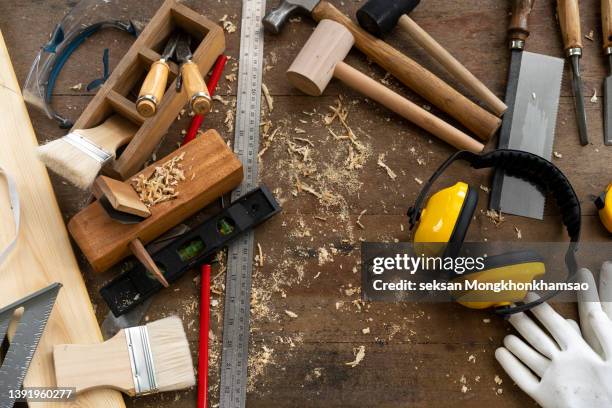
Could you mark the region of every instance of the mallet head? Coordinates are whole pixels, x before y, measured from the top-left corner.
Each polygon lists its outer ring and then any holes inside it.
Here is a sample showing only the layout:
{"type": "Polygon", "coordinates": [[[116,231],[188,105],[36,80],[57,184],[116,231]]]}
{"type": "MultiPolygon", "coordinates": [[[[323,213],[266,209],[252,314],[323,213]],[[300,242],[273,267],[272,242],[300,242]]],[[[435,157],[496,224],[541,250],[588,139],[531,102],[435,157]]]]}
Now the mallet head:
{"type": "Polygon", "coordinates": [[[321,0],[283,0],[277,8],[270,11],[263,19],[264,30],[277,35],[290,17],[296,14],[310,14],[312,11],[321,0]]]}
{"type": "Polygon", "coordinates": [[[356,13],[360,26],[377,37],[381,37],[389,33],[395,26],[402,15],[410,12],[419,4],[420,0],[368,0],[356,13]]]}
{"type": "Polygon", "coordinates": [[[344,59],[354,44],[354,37],[346,27],[341,24],[331,20],[323,19],[318,25],[287,71],[287,76],[290,83],[308,95],[317,96],[321,95],[332,78],[336,65],[344,59]]]}

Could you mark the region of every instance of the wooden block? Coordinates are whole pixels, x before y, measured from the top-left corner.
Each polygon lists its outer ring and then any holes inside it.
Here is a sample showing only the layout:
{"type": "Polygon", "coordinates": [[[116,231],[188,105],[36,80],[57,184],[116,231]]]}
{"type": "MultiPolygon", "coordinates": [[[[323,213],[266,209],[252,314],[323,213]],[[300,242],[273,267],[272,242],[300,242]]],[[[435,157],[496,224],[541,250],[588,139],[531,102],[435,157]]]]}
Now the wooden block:
{"type": "Polygon", "coordinates": [[[99,176],[95,182],[100,190],[116,210],[143,217],[149,217],[151,214],[149,210],[143,202],[140,199],[137,193],[129,183],[120,181],[104,176],[99,176]]]}
{"type": "MultiPolygon", "coordinates": [[[[100,330],[80,271],[73,253],[45,166],[36,157],[37,142],[3,38],[0,31],[0,103],[2,107],[2,119],[0,125],[0,164],[15,180],[20,199],[21,211],[21,225],[17,247],[0,267],[0,308],[55,282],[60,282],[63,286],[60,290],[55,304],[24,381],[24,387],[56,387],[53,364],[53,345],[65,343],[97,343],[102,341],[100,330]]],[[[121,394],[113,389],[93,390],[77,397],[76,401],[57,401],[37,402],[30,405],[40,408],[94,407],[115,408],[125,407],[121,394]]],[[[14,237],[14,226],[8,201],[5,181],[0,182],[0,249],[4,247],[14,237]]]]}
{"type": "Polygon", "coordinates": [[[85,208],[73,217],[68,224],[69,231],[93,267],[96,272],[103,272],[130,254],[129,243],[138,238],[145,245],[176,225],[193,215],[209,203],[238,186],[243,177],[242,164],[216,131],[210,130],[201,136],[145,169],[133,178],[141,174],[148,178],[156,168],[174,157],[185,153],[182,163],[186,179],[176,186],[179,195],[176,199],[158,204],[150,208],[151,216],[138,224],[125,225],[112,220],[97,201],[85,208]]]}

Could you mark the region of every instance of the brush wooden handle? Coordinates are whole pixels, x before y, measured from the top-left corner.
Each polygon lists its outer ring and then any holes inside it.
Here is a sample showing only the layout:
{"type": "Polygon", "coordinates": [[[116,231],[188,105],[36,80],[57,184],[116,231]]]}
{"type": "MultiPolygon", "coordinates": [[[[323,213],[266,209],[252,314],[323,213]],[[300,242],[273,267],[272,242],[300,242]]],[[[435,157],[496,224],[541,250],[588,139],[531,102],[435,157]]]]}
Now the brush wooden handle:
{"type": "Polygon", "coordinates": [[[601,0],[602,27],[603,29],[603,42],[604,48],[612,47],[612,0],[601,0]]]}
{"type": "Polygon", "coordinates": [[[489,106],[495,115],[500,116],[507,110],[507,106],[490,90],[463,65],[413,20],[405,14],[398,21],[399,27],[409,34],[412,39],[425,50],[439,63],[462,84],[469,89],[488,106],[489,106]]]}
{"type": "Polygon", "coordinates": [[[528,26],[528,22],[535,0],[511,0],[511,17],[508,32],[509,39],[512,40],[526,41],[530,34],[528,26]]]}
{"type": "Polygon", "coordinates": [[[195,114],[203,115],[211,110],[211,97],[197,65],[190,60],[182,65],[182,71],[183,83],[189,99],[191,108],[195,114]]]}
{"type": "Polygon", "coordinates": [[[371,59],[416,92],[436,106],[455,118],[467,128],[483,140],[488,140],[497,130],[501,124],[501,120],[497,117],[469,100],[432,73],[417,63],[383,41],[369,34],[355,24],[345,15],[327,1],[321,1],[312,11],[313,18],[317,21],[325,19],[330,19],[342,24],[354,35],[356,46],[371,59]]]}
{"type": "Polygon", "coordinates": [[[135,391],[126,339],[124,330],[120,330],[118,334],[106,342],[98,344],[64,344],[54,346],[53,355],[57,387],[75,387],[77,393],[92,389],[105,388],[112,388],[123,392],[131,396],[135,395],[135,391]]]}
{"type": "Polygon", "coordinates": [[[557,10],[563,38],[564,48],[567,51],[576,48],[582,48],[581,29],[580,25],[579,4],[578,0],[557,0],[557,10]]]}
{"type": "Polygon", "coordinates": [[[82,129],[74,130],[74,132],[84,137],[109,153],[114,155],[117,149],[131,140],[138,130],[137,126],[128,120],[118,115],[111,115],[108,119],[98,126],[90,129],[82,129]]]}
{"type": "Polygon", "coordinates": [[[343,62],[339,62],[336,66],[334,72],[334,76],[348,85],[419,126],[441,139],[461,150],[467,150],[477,153],[483,150],[483,144],[474,139],[443,121],[435,116],[374,80],[343,62]]]}
{"type": "Polygon", "coordinates": [[[144,117],[150,117],[156,114],[158,105],[163,97],[166,88],[169,72],[169,65],[163,60],[159,60],[152,64],[140,90],[136,105],[137,111],[144,117]]]}

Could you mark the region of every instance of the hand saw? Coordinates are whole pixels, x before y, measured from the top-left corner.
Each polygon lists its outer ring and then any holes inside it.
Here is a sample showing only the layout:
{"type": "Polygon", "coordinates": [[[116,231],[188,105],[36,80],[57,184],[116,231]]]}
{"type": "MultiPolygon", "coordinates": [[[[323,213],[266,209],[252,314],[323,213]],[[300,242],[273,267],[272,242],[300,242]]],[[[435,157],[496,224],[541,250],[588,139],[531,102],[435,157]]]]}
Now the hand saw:
{"type": "MultiPolygon", "coordinates": [[[[507,148],[521,150],[536,154],[548,160],[551,158],[564,64],[563,59],[528,52],[524,51],[525,43],[529,35],[528,20],[535,0],[512,0],[512,17],[508,31],[511,51],[511,57],[506,94],[506,102],[508,109],[504,116],[498,142],[498,148],[507,148]]],[[[505,175],[502,171],[496,171],[493,179],[489,207],[505,213],[543,220],[545,196],[537,187],[523,180],[505,175]]]]}
{"type": "Polygon", "coordinates": [[[58,292],[62,285],[58,283],[53,283],[47,287],[9,305],[0,310],[0,340],[5,338],[12,320],[18,320],[15,331],[10,341],[10,345],[0,368],[0,408],[11,408],[15,401],[14,392],[20,390],[32,359],[46,325],[56,299],[58,292]],[[22,308],[23,312],[20,317],[15,313],[22,308]]]}

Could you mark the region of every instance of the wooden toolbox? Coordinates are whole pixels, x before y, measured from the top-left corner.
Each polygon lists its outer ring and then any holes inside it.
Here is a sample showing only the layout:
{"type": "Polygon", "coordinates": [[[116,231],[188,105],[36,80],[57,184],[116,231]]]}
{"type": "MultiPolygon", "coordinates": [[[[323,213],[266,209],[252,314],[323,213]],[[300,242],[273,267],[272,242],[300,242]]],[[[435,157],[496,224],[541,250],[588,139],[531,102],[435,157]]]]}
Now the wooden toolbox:
{"type": "Polygon", "coordinates": [[[166,0],[119,63],[104,85],[89,104],[74,125],[73,129],[87,129],[97,126],[114,113],[118,114],[128,119],[139,128],[120,156],[105,167],[103,173],[125,180],[141,169],[188,101],[184,86],[178,94],[175,89],[175,80],[178,73],[178,66],[170,61],[170,76],[165,94],[159,104],[157,115],[146,119],[137,112],[135,102],[141,85],[151,64],[159,59],[167,40],[176,29],[185,30],[192,38],[193,59],[204,76],[209,71],[217,58],[226,49],[223,29],[212,21],[174,0],[166,0]]]}
{"type": "Polygon", "coordinates": [[[68,230],[96,272],[103,272],[133,252],[130,243],[137,242],[146,245],[163,233],[182,222],[225,193],[229,192],[239,185],[243,177],[242,164],[216,131],[210,130],[137,174],[130,182],[141,174],[148,178],[156,168],[178,156],[183,155],[181,163],[186,179],[177,184],[176,189],[179,195],[174,199],[153,205],[150,209],[151,216],[136,224],[123,224],[111,218],[99,201],[95,201],[75,215],[68,223],[68,230]]]}

